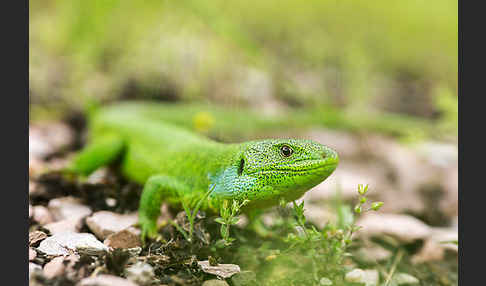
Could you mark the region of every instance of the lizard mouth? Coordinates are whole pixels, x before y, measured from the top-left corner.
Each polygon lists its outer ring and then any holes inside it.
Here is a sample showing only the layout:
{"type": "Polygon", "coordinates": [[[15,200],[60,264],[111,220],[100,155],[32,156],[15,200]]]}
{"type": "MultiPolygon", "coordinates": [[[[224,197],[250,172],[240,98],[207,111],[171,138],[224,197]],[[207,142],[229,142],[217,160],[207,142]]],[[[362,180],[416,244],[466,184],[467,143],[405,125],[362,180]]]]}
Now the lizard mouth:
{"type": "Polygon", "coordinates": [[[248,174],[252,174],[259,173],[257,174],[278,173],[306,173],[314,171],[327,170],[334,170],[338,164],[337,160],[325,160],[319,159],[321,160],[308,160],[300,162],[294,162],[296,163],[274,166],[269,166],[265,168],[253,171],[248,174]]]}

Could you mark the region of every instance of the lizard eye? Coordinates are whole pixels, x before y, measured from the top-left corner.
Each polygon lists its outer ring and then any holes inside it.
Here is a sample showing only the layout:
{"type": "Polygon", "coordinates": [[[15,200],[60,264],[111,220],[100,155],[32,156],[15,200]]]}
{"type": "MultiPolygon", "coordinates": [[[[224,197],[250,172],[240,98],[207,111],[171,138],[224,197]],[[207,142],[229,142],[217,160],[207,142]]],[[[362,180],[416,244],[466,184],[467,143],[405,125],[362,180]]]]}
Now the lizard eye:
{"type": "Polygon", "coordinates": [[[280,150],[283,156],[288,157],[293,154],[293,149],[290,147],[286,145],[283,145],[280,150]]]}

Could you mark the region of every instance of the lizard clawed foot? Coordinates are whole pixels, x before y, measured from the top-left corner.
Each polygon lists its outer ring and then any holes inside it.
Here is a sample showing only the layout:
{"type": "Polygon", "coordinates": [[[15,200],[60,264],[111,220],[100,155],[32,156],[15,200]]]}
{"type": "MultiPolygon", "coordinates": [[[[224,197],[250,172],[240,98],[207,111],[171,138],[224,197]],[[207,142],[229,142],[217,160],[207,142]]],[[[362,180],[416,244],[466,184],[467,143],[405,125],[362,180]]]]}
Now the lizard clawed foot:
{"type": "Polygon", "coordinates": [[[141,229],[141,239],[143,244],[145,244],[146,243],[148,239],[153,239],[157,237],[158,233],[157,224],[156,226],[156,221],[152,221],[147,219],[141,219],[139,223],[139,225],[141,229]]]}

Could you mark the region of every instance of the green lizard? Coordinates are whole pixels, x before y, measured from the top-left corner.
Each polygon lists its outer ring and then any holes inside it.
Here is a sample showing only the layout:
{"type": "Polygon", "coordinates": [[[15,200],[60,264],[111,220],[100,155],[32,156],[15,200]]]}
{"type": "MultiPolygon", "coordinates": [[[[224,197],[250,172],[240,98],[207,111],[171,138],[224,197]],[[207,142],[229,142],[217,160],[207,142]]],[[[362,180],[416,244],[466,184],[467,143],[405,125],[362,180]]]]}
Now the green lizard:
{"type": "Polygon", "coordinates": [[[139,222],[142,232],[142,239],[153,238],[157,233],[156,221],[160,213],[160,206],[163,201],[173,204],[180,203],[182,199],[204,199],[201,208],[217,212],[225,199],[249,200],[246,210],[257,210],[277,204],[281,198],[290,201],[300,198],[309,189],[326,179],[335,169],[339,160],[335,151],[323,145],[309,140],[297,139],[271,139],[232,144],[220,143],[185,129],[160,120],[160,115],[156,116],[157,103],[120,103],[100,108],[89,114],[89,143],[80,153],[76,155],[68,169],[77,174],[88,175],[100,167],[118,161],[123,175],[129,179],[144,185],[139,208],[139,222]]]}

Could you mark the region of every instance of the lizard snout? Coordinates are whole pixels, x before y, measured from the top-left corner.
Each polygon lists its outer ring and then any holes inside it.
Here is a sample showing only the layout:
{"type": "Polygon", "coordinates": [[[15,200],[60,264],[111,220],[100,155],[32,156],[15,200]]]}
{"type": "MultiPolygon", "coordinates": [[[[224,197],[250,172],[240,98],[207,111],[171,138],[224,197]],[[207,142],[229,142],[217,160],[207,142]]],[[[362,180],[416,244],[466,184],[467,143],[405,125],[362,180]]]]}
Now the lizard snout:
{"type": "Polygon", "coordinates": [[[322,159],[324,159],[327,161],[333,162],[337,163],[338,161],[338,156],[337,152],[330,148],[326,147],[325,147],[321,154],[322,159]]]}

